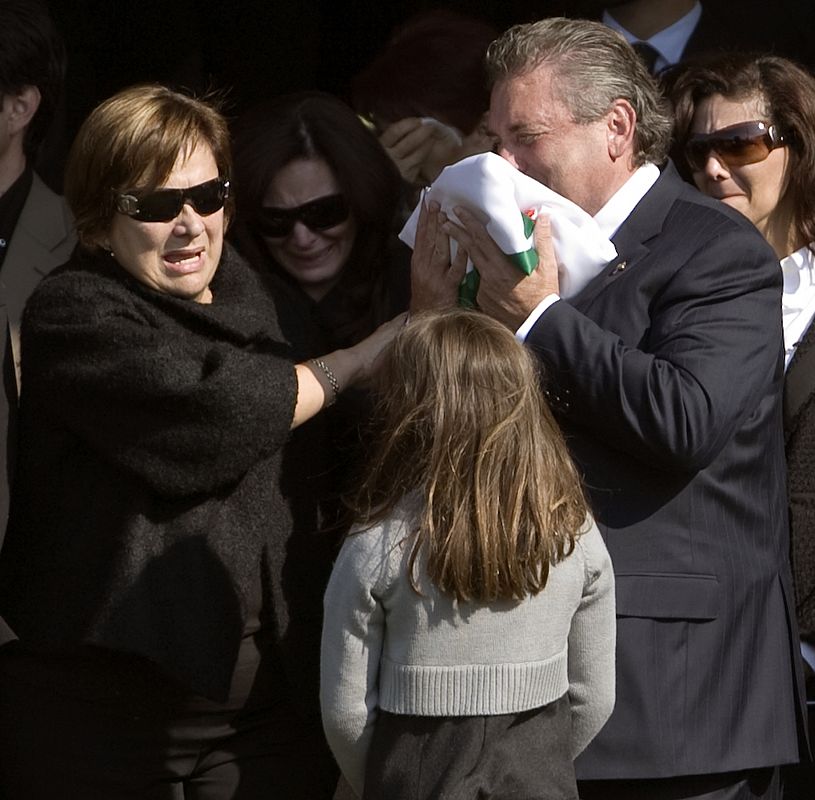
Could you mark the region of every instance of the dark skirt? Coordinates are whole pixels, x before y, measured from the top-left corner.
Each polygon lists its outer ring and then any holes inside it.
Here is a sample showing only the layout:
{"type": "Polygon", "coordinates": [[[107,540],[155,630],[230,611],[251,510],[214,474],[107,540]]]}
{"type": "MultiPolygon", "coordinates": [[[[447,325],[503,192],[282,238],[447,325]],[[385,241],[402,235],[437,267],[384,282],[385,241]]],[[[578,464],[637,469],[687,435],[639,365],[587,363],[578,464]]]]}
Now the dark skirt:
{"type": "Polygon", "coordinates": [[[571,714],[568,695],[546,706],[517,714],[461,717],[425,717],[380,713],[377,719],[371,750],[367,762],[363,800],[488,800],[576,800],[578,796],[571,752],[571,714]]]}

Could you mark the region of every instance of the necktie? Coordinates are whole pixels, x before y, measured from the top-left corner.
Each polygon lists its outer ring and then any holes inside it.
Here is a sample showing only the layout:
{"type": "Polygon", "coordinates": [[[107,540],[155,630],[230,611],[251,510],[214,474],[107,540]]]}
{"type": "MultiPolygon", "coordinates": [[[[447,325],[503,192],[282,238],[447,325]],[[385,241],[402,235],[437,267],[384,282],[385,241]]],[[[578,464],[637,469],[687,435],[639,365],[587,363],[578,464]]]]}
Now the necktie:
{"type": "Polygon", "coordinates": [[[654,47],[646,42],[637,41],[631,45],[638,54],[648,70],[652,75],[655,71],[654,66],[660,54],[654,47]]]}

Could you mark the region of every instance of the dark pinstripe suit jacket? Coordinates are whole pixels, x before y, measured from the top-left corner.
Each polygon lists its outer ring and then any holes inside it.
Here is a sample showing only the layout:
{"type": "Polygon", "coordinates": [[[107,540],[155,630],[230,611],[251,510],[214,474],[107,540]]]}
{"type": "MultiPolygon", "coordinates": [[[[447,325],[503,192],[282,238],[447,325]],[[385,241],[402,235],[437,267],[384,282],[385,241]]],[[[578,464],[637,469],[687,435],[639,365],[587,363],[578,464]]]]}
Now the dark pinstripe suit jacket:
{"type": "Polygon", "coordinates": [[[614,237],[619,256],[572,301],[556,303],[540,318],[527,340],[546,367],[547,392],[588,486],[599,525],[614,562],[617,585],[618,640],[616,709],[606,726],[577,762],[579,779],[651,778],[730,771],[795,761],[798,757],[795,632],[789,562],[781,416],[782,334],[780,314],[781,274],[774,253],[746,219],[682,182],[671,163],[614,237]]]}

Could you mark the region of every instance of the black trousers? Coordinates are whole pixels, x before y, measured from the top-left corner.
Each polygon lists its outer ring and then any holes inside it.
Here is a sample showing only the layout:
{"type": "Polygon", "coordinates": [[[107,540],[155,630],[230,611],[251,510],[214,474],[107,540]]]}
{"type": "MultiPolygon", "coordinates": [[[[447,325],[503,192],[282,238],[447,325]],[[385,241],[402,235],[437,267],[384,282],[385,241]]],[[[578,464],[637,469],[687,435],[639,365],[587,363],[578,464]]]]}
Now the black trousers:
{"type": "Polygon", "coordinates": [[[607,780],[579,781],[578,786],[581,800],[781,800],[781,786],[780,769],[776,767],[710,775],[684,776],[672,778],[646,780],[607,780]]]}
{"type": "Polygon", "coordinates": [[[193,695],[183,694],[146,661],[124,656],[52,658],[19,653],[11,646],[0,651],[0,796],[7,800],[319,800],[332,798],[338,773],[324,740],[319,720],[305,721],[287,697],[274,697],[236,709],[234,701],[221,704],[193,695]]]}

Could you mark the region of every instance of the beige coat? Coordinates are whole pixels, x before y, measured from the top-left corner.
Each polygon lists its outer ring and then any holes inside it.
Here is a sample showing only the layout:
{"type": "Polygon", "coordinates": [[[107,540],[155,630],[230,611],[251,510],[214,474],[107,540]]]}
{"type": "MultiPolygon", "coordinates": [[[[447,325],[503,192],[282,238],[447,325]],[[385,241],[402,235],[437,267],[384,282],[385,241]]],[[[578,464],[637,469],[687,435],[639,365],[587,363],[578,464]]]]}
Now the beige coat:
{"type": "Polygon", "coordinates": [[[35,173],[30,191],[22,210],[0,273],[0,314],[6,318],[13,353],[18,389],[20,374],[19,327],[24,306],[29,296],[42,277],[67,260],[76,242],[71,215],[63,199],[47,187],[35,173]]]}

